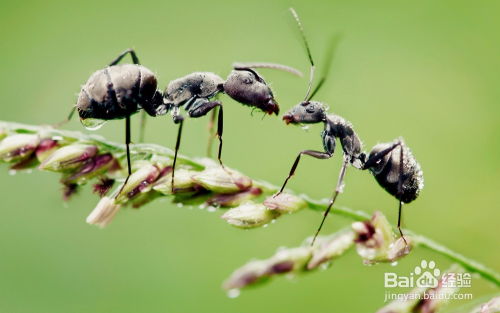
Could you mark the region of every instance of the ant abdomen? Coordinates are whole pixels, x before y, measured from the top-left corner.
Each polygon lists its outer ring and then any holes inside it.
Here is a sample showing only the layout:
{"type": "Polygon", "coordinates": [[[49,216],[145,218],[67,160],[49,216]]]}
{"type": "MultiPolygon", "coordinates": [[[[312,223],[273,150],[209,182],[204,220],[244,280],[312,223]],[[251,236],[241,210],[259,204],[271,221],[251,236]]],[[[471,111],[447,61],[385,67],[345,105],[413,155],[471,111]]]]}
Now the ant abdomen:
{"type": "Polygon", "coordinates": [[[149,108],[151,107],[156,92],[157,82],[156,78],[152,71],[143,66],[134,64],[125,64],[107,67],[92,74],[81,90],[76,106],[80,117],[83,120],[88,118],[105,120],[122,119],[135,113],[143,106],[148,113],[154,116],[149,108]]]}
{"type": "Polygon", "coordinates": [[[400,141],[394,143],[382,143],[374,146],[369,155],[368,160],[376,158],[378,160],[368,168],[372,173],[379,184],[389,193],[404,203],[408,203],[416,199],[423,187],[423,173],[419,164],[409,148],[404,142],[400,141]],[[402,167],[399,160],[403,160],[402,167]],[[377,158],[377,153],[381,156],[377,158]],[[384,155],[385,151],[389,151],[384,155]],[[397,186],[401,183],[401,187],[397,186]]]}

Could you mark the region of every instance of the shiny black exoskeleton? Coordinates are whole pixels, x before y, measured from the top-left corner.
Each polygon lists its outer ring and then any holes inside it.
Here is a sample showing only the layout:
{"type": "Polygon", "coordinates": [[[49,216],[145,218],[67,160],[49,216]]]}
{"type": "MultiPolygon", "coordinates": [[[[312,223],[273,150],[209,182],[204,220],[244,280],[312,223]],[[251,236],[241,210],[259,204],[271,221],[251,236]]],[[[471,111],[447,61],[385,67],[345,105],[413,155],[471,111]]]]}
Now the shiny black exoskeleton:
{"type": "Polygon", "coordinates": [[[423,186],[423,174],[419,165],[409,149],[401,139],[392,143],[376,145],[367,156],[362,150],[362,145],[361,141],[350,123],[340,116],[327,113],[326,105],[311,99],[320,89],[326,78],[326,72],[312,92],[311,88],[314,75],[314,62],[299,18],[295,10],[290,9],[300,29],[309,59],[311,67],[311,77],[305,100],[293,107],[288,113],[283,116],[283,120],[288,124],[305,124],[324,123],[324,129],[321,134],[324,151],[304,150],[298,154],[286,179],[278,194],[283,191],[288,181],[294,174],[302,155],[307,155],[320,159],[328,159],[332,157],[335,151],[336,139],[340,141],[343,151],[344,159],[335,190],[314,237],[312,243],[313,244],[323,225],[325,220],[337,197],[343,188],[343,181],[348,164],[362,170],[370,170],[379,184],[391,194],[399,200],[399,207],[398,228],[403,238],[403,234],[400,227],[402,203],[408,203],[416,199],[423,186]]]}
{"type": "Polygon", "coordinates": [[[105,68],[94,72],[83,86],[80,93],[75,107],[83,124],[91,128],[103,122],[92,122],[98,120],[102,121],[118,119],[125,119],[125,126],[126,135],[125,142],[126,146],[128,175],[123,186],[126,184],[131,174],[131,166],[129,145],[131,141],[130,116],[142,109],[152,116],[156,116],[164,112],[166,109],[162,99],[163,97],[161,92],[157,90],[157,81],[155,76],[152,71],[141,65],[134,51],[129,49],[121,54],[105,68]],[[130,54],[134,64],[130,64],[116,65],[126,54],[130,54]]]}
{"type": "Polygon", "coordinates": [[[405,144],[401,138],[391,143],[381,143],[373,147],[368,156],[367,160],[363,162],[363,169],[368,169],[372,173],[379,184],[389,193],[404,203],[409,203],[416,199],[423,187],[423,173],[419,164],[416,160],[411,151],[405,144]]]}
{"type": "Polygon", "coordinates": [[[218,157],[219,163],[223,166],[221,159],[222,149],[223,119],[223,107],[221,101],[214,99],[219,93],[225,93],[235,100],[245,105],[259,109],[268,114],[279,114],[279,108],[272,91],[266,82],[254,69],[259,68],[270,68],[283,70],[301,76],[299,71],[284,65],[269,63],[238,63],[233,65],[233,70],[225,81],[219,76],[210,72],[195,72],[174,80],[169,83],[164,92],[164,102],[167,108],[171,111],[174,122],[179,124],[179,128],[175,152],[172,176],[172,187],[174,182],[175,167],[184,117],[180,114],[180,109],[184,108],[189,117],[196,118],[201,117],[212,111],[212,126],[215,115],[215,108],[219,107],[217,134],[219,141],[218,157]]]}

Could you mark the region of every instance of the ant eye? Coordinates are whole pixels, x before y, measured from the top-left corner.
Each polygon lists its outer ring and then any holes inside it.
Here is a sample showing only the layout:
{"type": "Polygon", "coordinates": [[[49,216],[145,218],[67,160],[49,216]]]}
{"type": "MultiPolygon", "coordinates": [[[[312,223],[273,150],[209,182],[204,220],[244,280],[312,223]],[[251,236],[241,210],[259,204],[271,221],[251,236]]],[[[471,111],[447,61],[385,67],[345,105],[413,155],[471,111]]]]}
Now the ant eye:
{"type": "Polygon", "coordinates": [[[309,113],[314,113],[316,109],[314,106],[307,106],[306,108],[306,112],[309,113]]]}
{"type": "Polygon", "coordinates": [[[303,106],[307,107],[309,104],[309,102],[305,101],[303,102],[301,102],[301,106],[303,106]]]}
{"type": "Polygon", "coordinates": [[[246,76],[243,80],[244,83],[247,84],[252,84],[253,82],[253,80],[251,78],[247,77],[246,76]]]}

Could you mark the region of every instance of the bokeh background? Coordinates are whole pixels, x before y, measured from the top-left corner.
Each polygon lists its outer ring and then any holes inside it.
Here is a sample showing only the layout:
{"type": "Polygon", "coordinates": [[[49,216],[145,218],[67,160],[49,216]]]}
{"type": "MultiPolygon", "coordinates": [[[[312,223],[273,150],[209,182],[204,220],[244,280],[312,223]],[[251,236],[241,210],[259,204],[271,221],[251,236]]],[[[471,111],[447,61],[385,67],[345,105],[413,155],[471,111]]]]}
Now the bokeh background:
{"type": "MultiPolygon", "coordinates": [[[[294,6],[301,16],[315,56],[320,67],[329,37],[334,31],[344,34],[332,65],[331,76],[315,99],[329,103],[331,111],[351,121],[367,147],[403,136],[424,168],[426,186],[418,200],[404,208],[405,225],[500,271],[498,236],[500,213],[498,202],[499,162],[500,43],[498,39],[500,5],[499,1],[284,1],[151,1],[23,1],[1,0],[0,5],[0,119],[35,124],[52,123],[64,118],[75,101],[80,87],[94,70],[101,68],[127,47],[135,47],[142,63],[157,72],[160,85],[194,71],[214,71],[225,78],[233,61],[264,61],[285,63],[308,71],[307,60],[286,8],[294,6]]],[[[372,312],[384,304],[383,274],[388,270],[407,275],[423,259],[434,260],[443,271],[450,262],[421,248],[395,266],[385,265],[365,267],[353,251],[334,263],[331,269],[289,279],[281,277],[266,285],[245,291],[237,299],[229,299],[219,286],[234,269],[253,257],[268,257],[280,246],[295,246],[314,231],[320,220],[320,213],[305,211],[282,219],[268,228],[244,231],[230,227],[216,213],[174,206],[165,201],[156,201],[139,210],[124,210],[105,231],[85,224],[85,218],[98,200],[87,189],[67,204],[62,203],[56,174],[42,173],[8,175],[7,167],[2,165],[0,241],[0,312],[95,312],[372,312]]],[[[280,185],[299,149],[321,149],[320,124],[307,131],[285,124],[277,117],[250,116],[250,110],[225,97],[225,163],[251,176],[280,185]]],[[[339,205],[367,211],[381,210],[395,223],[397,218],[397,202],[378,186],[369,173],[349,169],[345,192],[338,200],[339,205]]],[[[317,198],[329,197],[336,181],[341,159],[339,154],[327,161],[305,158],[289,187],[317,198]]],[[[265,69],[261,72],[272,85],[283,112],[303,98],[307,80],[265,69]]],[[[181,152],[189,156],[204,156],[206,144],[206,118],[187,122],[181,152]]],[[[168,117],[148,120],[147,141],[173,147],[176,128],[168,117]]],[[[123,141],[123,121],[107,123],[98,133],[116,141],[123,141]]],[[[469,291],[477,298],[498,291],[491,285],[475,278],[469,291]]],[[[336,215],[329,219],[323,233],[330,233],[350,222],[336,215]]],[[[76,118],[66,128],[83,130],[76,118]]],[[[453,301],[452,308],[462,303],[453,301]]]]}

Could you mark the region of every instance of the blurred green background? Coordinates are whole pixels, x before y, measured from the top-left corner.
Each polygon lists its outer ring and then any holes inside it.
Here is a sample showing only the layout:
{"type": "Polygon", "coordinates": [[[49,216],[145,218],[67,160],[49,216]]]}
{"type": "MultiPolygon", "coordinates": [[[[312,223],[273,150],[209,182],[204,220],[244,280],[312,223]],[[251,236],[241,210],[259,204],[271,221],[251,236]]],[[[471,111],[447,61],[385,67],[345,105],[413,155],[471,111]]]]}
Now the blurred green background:
{"type": "MultiPolygon", "coordinates": [[[[156,72],[162,88],[171,80],[194,71],[214,71],[225,78],[233,61],[263,61],[284,63],[308,71],[307,60],[286,8],[294,6],[301,16],[316,60],[321,63],[331,33],[340,32],[344,35],[332,65],[331,77],[315,99],[329,103],[331,111],[351,121],[367,147],[403,136],[424,168],[425,188],[419,199],[404,208],[405,225],[500,271],[498,233],[500,213],[498,201],[500,167],[499,162],[500,43],[498,39],[500,1],[284,1],[92,1],[0,1],[0,119],[35,124],[52,123],[64,118],[76,99],[80,87],[93,71],[103,67],[125,48],[134,47],[142,63],[156,72]]],[[[236,299],[229,299],[219,285],[236,268],[250,259],[270,256],[280,246],[295,246],[316,229],[321,214],[307,211],[283,218],[270,227],[248,231],[231,228],[216,213],[173,206],[167,201],[157,201],[139,210],[123,210],[105,231],[85,224],[85,218],[97,201],[87,188],[67,204],[62,203],[56,174],[44,173],[9,175],[4,165],[0,185],[2,195],[0,237],[0,312],[277,312],[372,312],[384,304],[383,274],[388,270],[407,275],[423,259],[433,259],[443,271],[450,262],[421,248],[395,266],[385,265],[365,267],[353,251],[333,264],[331,269],[289,279],[280,278],[262,287],[248,290],[236,299]]],[[[319,124],[306,131],[284,124],[278,117],[262,117],[224,96],[225,110],[225,163],[251,176],[280,185],[299,150],[321,148],[319,124]]],[[[371,212],[381,209],[393,223],[397,218],[397,202],[378,186],[369,173],[349,169],[344,193],[337,204],[371,212]]],[[[289,187],[317,198],[328,197],[334,187],[341,161],[340,153],[328,162],[305,157],[289,187]]],[[[279,72],[263,70],[284,112],[303,97],[307,81],[279,72]]],[[[189,156],[205,155],[207,118],[187,122],[181,152],[189,156]]],[[[168,117],[148,119],[147,141],[173,147],[176,128],[168,117]]],[[[113,140],[123,141],[123,121],[108,123],[97,132],[113,140]]],[[[475,278],[469,291],[477,298],[497,290],[489,284],[475,278]]],[[[323,233],[331,233],[350,221],[335,216],[329,219],[323,233]]],[[[66,128],[84,130],[75,118],[66,128]]]]}

